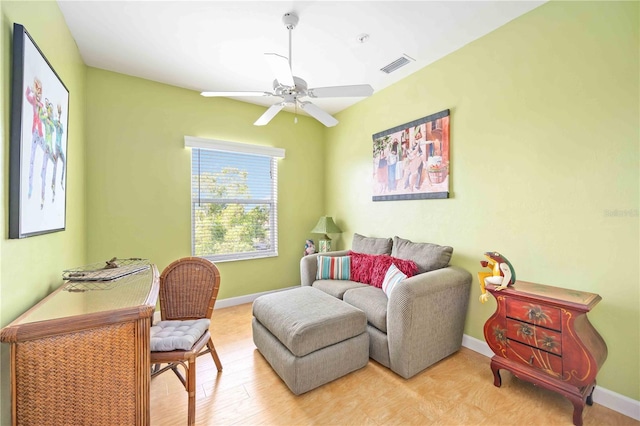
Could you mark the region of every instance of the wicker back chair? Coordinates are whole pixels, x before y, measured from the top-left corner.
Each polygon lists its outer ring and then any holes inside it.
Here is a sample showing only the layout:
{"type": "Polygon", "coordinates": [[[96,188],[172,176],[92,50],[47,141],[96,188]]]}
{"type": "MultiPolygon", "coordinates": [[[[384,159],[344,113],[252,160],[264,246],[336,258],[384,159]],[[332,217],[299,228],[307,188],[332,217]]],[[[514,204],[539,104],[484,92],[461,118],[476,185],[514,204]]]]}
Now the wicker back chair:
{"type": "MultiPolygon", "coordinates": [[[[173,262],[165,268],[160,277],[160,304],[162,321],[182,321],[202,319],[211,319],[220,284],[220,275],[217,267],[211,262],[205,259],[193,257],[186,257],[173,262]]],[[[207,353],[211,354],[218,371],[222,372],[222,366],[214,346],[209,330],[206,330],[189,350],[151,351],[152,377],[171,369],[181,381],[188,393],[188,425],[195,424],[195,381],[196,361],[197,357],[207,353]],[[187,373],[183,376],[178,369],[180,364],[187,373]],[[160,368],[163,363],[168,365],[160,368]]]]}

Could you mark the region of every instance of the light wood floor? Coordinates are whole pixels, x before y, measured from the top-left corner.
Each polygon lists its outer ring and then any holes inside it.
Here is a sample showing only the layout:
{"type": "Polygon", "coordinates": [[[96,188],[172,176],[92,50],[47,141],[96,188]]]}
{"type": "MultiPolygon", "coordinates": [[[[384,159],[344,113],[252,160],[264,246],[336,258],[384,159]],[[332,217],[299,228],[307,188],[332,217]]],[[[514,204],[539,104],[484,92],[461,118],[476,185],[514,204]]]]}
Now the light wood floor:
{"type": "MultiPolygon", "coordinates": [[[[213,339],[223,365],[223,372],[218,374],[210,355],[198,358],[197,380],[196,425],[571,425],[573,408],[570,402],[561,396],[519,380],[507,372],[501,370],[502,388],[495,388],[488,358],[463,347],[459,352],[436,364],[409,380],[405,380],[371,359],[366,367],[300,396],[293,395],[253,345],[251,331],[251,303],[214,311],[211,328],[213,339]]],[[[151,422],[153,426],[187,424],[187,393],[173,373],[167,372],[151,380],[151,422]]],[[[640,425],[637,421],[595,403],[584,408],[584,425],[640,425]]]]}

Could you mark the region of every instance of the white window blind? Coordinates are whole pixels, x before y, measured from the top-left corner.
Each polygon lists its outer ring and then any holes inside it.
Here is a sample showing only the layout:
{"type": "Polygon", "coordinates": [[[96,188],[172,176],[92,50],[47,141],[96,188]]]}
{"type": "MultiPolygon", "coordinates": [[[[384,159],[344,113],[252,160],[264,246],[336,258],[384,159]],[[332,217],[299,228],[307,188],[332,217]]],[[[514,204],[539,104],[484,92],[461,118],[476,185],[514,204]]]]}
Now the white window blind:
{"type": "Polygon", "coordinates": [[[192,148],[191,186],[192,216],[192,255],[207,258],[214,261],[237,260],[273,256],[277,256],[277,158],[284,157],[284,150],[275,148],[189,137],[185,137],[185,146],[192,148]]]}

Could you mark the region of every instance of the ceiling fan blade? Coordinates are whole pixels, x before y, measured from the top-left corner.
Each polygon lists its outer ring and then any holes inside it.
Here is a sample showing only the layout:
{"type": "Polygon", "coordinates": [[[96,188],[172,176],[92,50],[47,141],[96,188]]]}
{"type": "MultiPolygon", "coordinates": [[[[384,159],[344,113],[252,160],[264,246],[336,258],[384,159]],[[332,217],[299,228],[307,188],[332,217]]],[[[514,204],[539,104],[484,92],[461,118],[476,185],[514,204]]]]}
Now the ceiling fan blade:
{"type": "Polygon", "coordinates": [[[222,92],[210,91],[208,92],[201,92],[201,96],[208,97],[231,97],[233,96],[238,97],[247,96],[251,97],[268,96],[274,96],[271,92],[257,91],[234,91],[222,92]]]}
{"type": "Polygon", "coordinates": [[[367,97],[372,95],[374,90],[371,85],[365,84],[360,85],[336,86],[308,89],[307,93],[309,97],[315,98],[330,97],[367,97]]]}
{"type": "Polygon", "coordinates": [[[284,108],[285,104],[284,102],[280,102],[282,103],[275,104],[269,107],[265,113],[261,116],[253,124],[257,126],[262,126],[268,124],[275,116],[278,112],[284,108]]]}
{"type": "Polygon", "coordinates": [[[323,124],[328,127],[332,127],[338,124],[338,120],[314,104],[310,102],[306,101],[299,101],[299,104],[302,109],[317,120],[323,124]]]}
{"type": "Polygon", "coordinates": [[[293,79],[293,76],[289,61],[286,57],[273,53],[264,53],[265,57],[271,68],[275,76],[277,81],[282,85],[292,87],[296,85],[293,79]]]}

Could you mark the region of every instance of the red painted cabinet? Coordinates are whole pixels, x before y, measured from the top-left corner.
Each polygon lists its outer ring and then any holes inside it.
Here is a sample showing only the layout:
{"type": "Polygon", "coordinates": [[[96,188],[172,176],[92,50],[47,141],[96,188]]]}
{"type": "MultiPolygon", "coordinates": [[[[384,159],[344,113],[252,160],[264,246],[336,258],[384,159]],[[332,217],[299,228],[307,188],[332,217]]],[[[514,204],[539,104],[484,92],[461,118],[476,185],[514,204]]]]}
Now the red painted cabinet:
{"type": "Polygon", "coordinates": [[[585,403],[592,405],[592,394],[596,384],[596,376],[607,357],[607,348],[605,342],[588,320],[587,314],[602,298],[596,294],[520,281],[516,281],[514,285],[500,291],[496,291],[497,286],[488,284],[487,289],[497,300],[497,310],[485,324],[484,331],[485,339],[494,353],[491,362],[495,386],[501,386],[500,369],[508,370],[519,378],[559,393],[568,398],[574,406],[573,423],[578,426],[582,425],[582,413],[585,403]]]}

